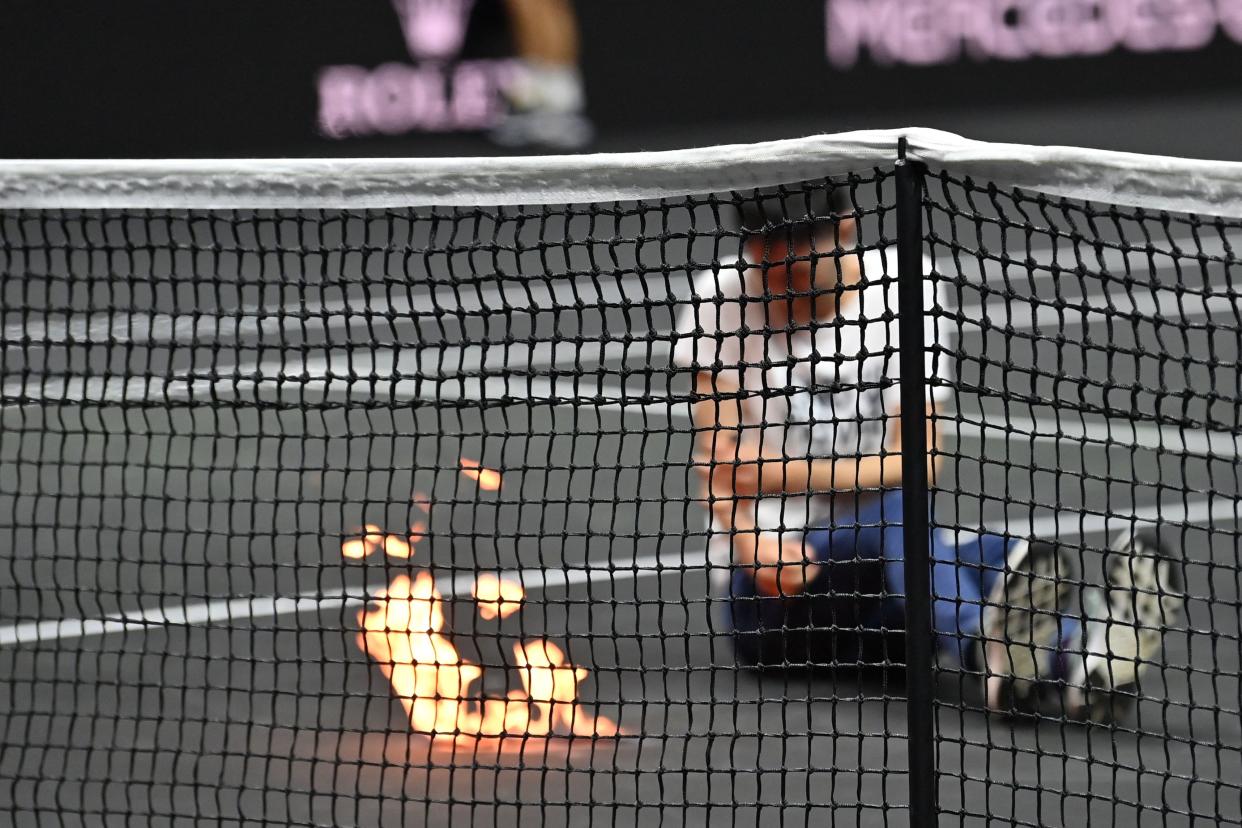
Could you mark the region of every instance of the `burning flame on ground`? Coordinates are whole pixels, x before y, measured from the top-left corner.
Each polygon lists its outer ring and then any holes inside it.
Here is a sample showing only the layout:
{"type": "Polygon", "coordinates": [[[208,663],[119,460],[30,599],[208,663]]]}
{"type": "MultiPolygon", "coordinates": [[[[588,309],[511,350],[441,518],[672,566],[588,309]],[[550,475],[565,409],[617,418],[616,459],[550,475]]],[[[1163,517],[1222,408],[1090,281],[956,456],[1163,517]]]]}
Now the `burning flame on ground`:
{"type": "MultiPolygon", "coordinates": [[[[486,696],[471,689],[480,686],[485,667],[463,659],[445,631],[444,601],[430,573],[423,571],[412,577],[399,574],[376,599],[374,608],[359,611],[359,647],[378,663],[408,714],[413,731],[439,736],[472,737],[527,736],[614,736],[621,730],[608,718],[593,716],[577,702],[578,686],[588,675],[588,670],[571,665],[563,651],[550,641],[539,639],[512,643],[513,668],[521,679],[522,689],[510,689],[504,698],[486,696]]],[[[520,583],[486,572],[476,579],[471,591],[480,618],[489,621],[508,617],[520,610],[526,595],[520,583]]],[[[408,559],[428,529],[421,520],[413,525],[408,536],[385,533],[368,523],[361,536],[343,541],[341,554],[350,559],[362,559],[381,550],[389,557],[408,559]]],[[[478,480],[480,488],[500,485],[500,473],[476,467],[468,469],[464,458],[462,472],[478,480]]],[[[415,503],[429,505],[427,498],[415,495],[415,503]]]]}
{"type": "MultiPolygon", "coordinates": [[[[412,581],[408,575],[397,576],[378,600],[377,608],[362,611],[359,616],[363,629],[358,638],[360,647],[379,664],[406,710],[413,730],[430,734],[472,736],[547,735],[611,736],[619,731],[611,721],[590,715],[577,702],[577,685],[587,677],[588,670],[571,666],[559,646],[540,639],[513,644],[513,654],[524,690],[511,690],[506,698],[472,697],[467,691],[483,674],[483,668],[462,658],[444,633],[443,599],[429,573],[421,572],[412,581]]],[[[497,600],[502,612],[517,601],[497,600]]],[[[508,581],[508,589],[521,587],[508,581]]]]}
{"type": "Polygon", "coordinates": [[[521,608],[525,595],[523,587],[518,583],[500,578],[493,574],[485,573],[478,576],[472,588],[472,594],[478,606],[480,616],[486,620],[508,617],[521,608]]]}
{"type": "Polygon", "coordinates": [[[498,491],[502,484],[501,472],[481,466],[479,462],[463,456],[460,461],[460,470],[463,475],[477,482],[479,488],[488,491],[498,491]]]}

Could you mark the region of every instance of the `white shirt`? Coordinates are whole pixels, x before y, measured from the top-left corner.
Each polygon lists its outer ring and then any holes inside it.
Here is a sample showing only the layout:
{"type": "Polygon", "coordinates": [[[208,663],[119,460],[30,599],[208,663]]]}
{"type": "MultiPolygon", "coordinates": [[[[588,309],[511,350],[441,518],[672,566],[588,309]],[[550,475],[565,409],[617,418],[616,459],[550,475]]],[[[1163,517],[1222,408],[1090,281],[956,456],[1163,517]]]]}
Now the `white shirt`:
{"type": "MultiPolygon", "coordinates": [[[[762,297],[747,296],[743,267],[735,257],[694,275],[693,298],[679,311],[672,359],[678,366],[718,373],[721,379],[752,394],[742,401],[743,438],[758,442],[765,457],[803,458],[846,457],[875,454],[890,443],[900,406],[897,265],[895,250],[866,250],[862,255],[860,283],[845,289],[842,307],[834,317],[790,334],[769,329],[762,297]]],[[[831,514],[831,495],[784,495],[758,500],[756,522],[760,529],[800,532],[808,527],[827,524],[831,514]]],[[[930,313],[925,320],[926,376],[947,379],[935,358],[936,324],[930,313]]],[[[730,559],[727,535],[714,535],[712,560],[723,565],[730,559]]],[[[925,282],[925,310],[933,309],[933,282],[925,282]]],[[[931,260],[925,260],[925,273],[930,272],[931,260]]]]}

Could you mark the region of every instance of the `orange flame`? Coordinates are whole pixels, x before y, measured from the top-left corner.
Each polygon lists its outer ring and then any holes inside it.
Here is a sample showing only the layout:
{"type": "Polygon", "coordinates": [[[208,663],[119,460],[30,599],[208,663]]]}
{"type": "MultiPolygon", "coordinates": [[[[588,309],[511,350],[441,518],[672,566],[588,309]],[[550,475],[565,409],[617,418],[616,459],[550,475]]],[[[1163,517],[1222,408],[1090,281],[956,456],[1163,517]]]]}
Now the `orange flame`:
{"type": "Polygon", "coordinates": [[[480,616],[486,620],[507,617],[520,609],[525,595],[522,585],[511,580],[503,579],[494,574],[484,573],[479,575],[472,589],[472,594],[477,603],[480,616]]]}
{"type": "Polygon", "coordinates": [[[371,550],[365,540],[360,538],[346,540],[342,544],[342,555],[347,558],[354,559],[363,559],[369,554],[371,550]]]}
{"type": "Polygon", "coordinates": [[[476,481],[481,489],[488,491],[496,491],[500,489],[502,482],[501,473],[495,470],[482,467],[478,461],[463,456],[460,461],[461,473],[467,477],[476,481]]]}
{"type": "Polygon", "coordinates": [[[440,634],[443,626],[442,600],[430,575],[423,572],[412,583],[407,575],[396,576],[384,594],[377,609],[359,612],[364,632],[359,635],[360,647],[377,662],[406,710],[415,729],[431,733],[457,733],[465,730],[461,700],[468,685],[483,674],[478,666],[463,663],[452,644],[440,634]]]}
{"type": "MultiPolygon", "coordinates": [[[[610,719],[592,716],[577,702],[578,686],[588,675],[588,670],[570,665],[560,647],[540,639],[513,644],[513,653],[524,690],[510,690],[504,698],[488,698],[469,694],[483,674],[483,667],[463,659],[444,631],[443,599],[430,574],[424,570],[414,577],[398,575],[377,598],[373,607],[359,612],[359,647],[377,662],[406,711],[414,731],[440,736],[472,737],[527,736],[615,736],[621,731],[610,719]]],[[[484,572],[471,588],[480,616],[488,620],[507,617],[520,609],[525,596],[521,584],[484,572]]],[[[379,536],[368,524],[366,537],[345,541],[341,552],[351,558],[364,548],[363,556],[380,548],[397,557],[410,557],[413,542],[395,535],[379,536]]]]}
{"type": "Polygon", "coordinates": [[[586,669],[569,666],[562,651],[549,641],[536,641],[514,645],[525,688],[536,713],[527,732],[536,735],[565,732],[581,736],[611,736],[618,734],[618,726],[604,718],[596,718],[585,712],[576,702],[578,684],[589,674],[586,669]]]}
{"type": "Polygon", "coordinates": [[[380,548],[384,547],[386,543],[386,537],[381,531],[379,527],[368,523],[364,528],[366,534],[362,537],[348,540],[342,543],[342,556],[353,559],[363,559],[380,548]]]}
{"type": "Polygon", "coordinates": [[[411,545],[407,540],[396,535],[388,535],[385,540],[383,546],[385,552],[389,557],[406,558],[411,557],[412,553],[411,545]]]}

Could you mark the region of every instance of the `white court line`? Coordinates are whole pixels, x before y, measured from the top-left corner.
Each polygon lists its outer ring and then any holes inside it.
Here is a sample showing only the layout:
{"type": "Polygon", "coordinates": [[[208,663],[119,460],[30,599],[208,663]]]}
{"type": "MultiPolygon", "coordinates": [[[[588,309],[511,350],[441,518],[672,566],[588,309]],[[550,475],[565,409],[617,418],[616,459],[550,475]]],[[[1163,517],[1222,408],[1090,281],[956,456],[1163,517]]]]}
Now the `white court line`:
{"type": "MultiPolygon", "coordinates": [[[[29,378],[3,386],[0,392],[7,398],[17,398],[44,403],[95,402],[113,403],[136,402],[147,404],[228,401],[241,404],[278,401],[288,403],[327,398],[368,404],[377,401],[448,403],[461,400],[476,402],[506,400],[533,406],[576,405],[594,410],[628,414],[642,411],[663,416],[689,414],[688,404],[665,401],[666,393],[658,388],[645,389],[645,377],[635,377],[625,390],[606,385],[603,377],[589,374],[552,377],[529,377],[508,375],[434,378],[413,376],[397,380],[352,379],[341,376],[328,377],[322,360],[308,360],[304,366],[325,373],[279,380],[279,368],[269,377],[257,380],[243,377],[211,380],[204,378],[147,378],[134,376],[29,378]]],[[[29,403],[11,402],[12,407],[29,403]]],[[[346,360],[342,370],[350,368],[346,360]]]]}
{"type": "Polygon", "coordinates": [[[1138,290],[1123,295],[1093,294],[1069,300],[1066,308],[1058,308],[1049,297],[1018,297],[994,296],[985,301],[964,304],[955,312],[949,304],[943,307],[937,320],[944,320],[951,334],[976,334],[985,320],[991,329],[1010,327],[1019,331],[1031,331],[1037,328],[1063,329],[1072,326],[1085,328],[1113,323],[1157,325],[1177,328],[1182,321],[1207,317],[1207,321],[1237,323],[1242,316],[1242,300],[1226,296],[1178,296],[1173,289],[1165,288],[1155,294],[1138,290]],[[954,329],[953,317],[961,318],[961,330],[954,329]]]}
{"type": "MultiPolygon", "coordinates": [[[[85,313],[31,312],[21,321],[5,325],[0,340],[5,347],[30,340],[30,347],[66,345],[153,345],[210,346],[223,340],[236,342],[239,348],[281,347],[286,333],[305,338],[349,331],[350,341],[320,344],[314,347],[358,347],[370,334],[394,335],[409,325],[457,325],[460,311],[466,319],[513,313],[573,312],[579,299],[588,308],[607,302],[610,311],[620,312],[623,295],[634,301],[655,301],[659,307],[686,307],[691,285],[686,280],[683,294],[667,292],[653,298],[627,289],[607,291],[566,290],[565,301],[531,304],[525,292],[513,304],[469,302],[369,303],[359,300],[328,303],[318,307],[245,308],[237,311],[212,314],[85,313]]],[[[942,311],[960,316],[972,327],[985,317],[994,325],[1010,325],[1019,330],[1057,326],[1086,326],[1137,317],[1176,324],[1179,319],[1228,316],[1232,322],[1242,306],[1229,296],[1178,295],[1174,287],[1163,287],[1154,293],[1136,285],[1128,293],[1116,288],[1120,295],[1092,292],[1065,300],[1072,306],[1059,310],[1052,296],[995,296],[984,302],[968,302],[956,310],[946,304],[942,311]]],[[[664,332],[634,329],[628,333],[640,337],[668,335],[664,332]]],[[[644,284],[635,278],[633,286],[644,284]]]]}
{"type": "Polygon", "coordinates": [[[951,413],[943,421],[944,432],[949,436],[964,436],[982,440],[1003,439],[1019,441],[1088,443],[1116,448],[1136,448],[1146,451],[1160,451],[1203,458],[1236,459],[1242,451],[1242,435],[1218,431],[1183,429],[1121,419],[1076,421],[1061,416],[1052,426],[1030,418],[1009,415],[1002,423],[977,423],[954,420],[951,413]]]}
{"type": "MultiPolygon", "coordinates": [[[[605,304],[618,306],[625,300],[658,302],[690,296],[694,277],[681,269],[666,277],[587,275],[498,277],[482,286],[442,281],[411,286],[409,301],[393,303],[375,295],[310,304],[290,304],[271,307],[251,304],[222,314],[112,313],[36,313],[3,326],[3,340],[13,343],[27,338],[43,344],[97,343],[164,344],[192,341],[208,345],[222,338],[270,338],[286,331],[303,334],[348,329],[384,328],[423,316],[429,324],[439,315],[468,314],[561,310],[605,304]],[[386,314],[397,316],[390,323],[386,314]]],[[[1151,272],[1145,250],[1120,251],[1108,248],[1103,252],[1104,266],[1112,275],[1124,274],[1127,259],[1138,260],[1130,271],[1151,272]]],[[[1024,278],[1009,276],[1010,284],[1051,279],[1054,248],[1040,248],[1029,253],[1040,268],[1024,278]]],[[[1182,250],[1223,258],[1226,249],[1220,239],[1206,238],[1201,245],[1186,237],[1172,240],[1182,250]]],[[[1187,296],[1192,314],[1213,313],[1207,304],[1218,298],[1217,307],[1227,310],[1227,297],[1187,296]]],[[[1171,244],[1158,240],[1164,252],[1157,251],[1155,272],[1173,268],[1171,244]]],[[[1118,308],[1122,313],[1155,314],[1162,306],[1148,296],[1132,309],[1118,308]]],[[[1056,250],[1063,268],[1073,261],[1074,245],[1068,241],[1056,250]]],[[[1086,306],[1106,295],[1090,290],[1072,302],[1086,306]]],[[[966,319],[978,319],[984,307],[976,303],[961,307],[966,319]]],[[[1092,250],[1082,247],[1087,267],[1101,268],[1092,250]]],[[[964,269],[978,270],[978,261],[963,252],[964,269]]],[[[1129,287],[1135,293],[1147,291],[1147,283],[1139,282],[1129,287]]],[[[1175,287],[1163,285],[1174,307],[1175,287]]],[[[971,283],[986,287],[992,280],[976,277],[971,283]]],[[[1185,268],[1197,267],[1195,260],[1182,257],[1185,268]]],[[[949,276],[956,267],[951,265],[938,271],[949,276]]],[[[988,258],[987,268],[1001,268],[999,263],[988,258]]],[[[1121,290],[1120,284],[1101,282],[1103,286],[1121,290]]],[[[1028,326],[1032,323],[1018,319],[1017,326],[1028,326]]],[[[1010,256],[1025,255],[1018,248],[1010,256]]],[[[947,264],[952,257],[941,254],[947,264]]],[[[1093,269],[1084,279],[1097,274],[1093,269]]]]}
{"type": "Polygon", "coordinates": [[[339,375],[364,362],[381,376],[390,375],[420,376],[429,381],[451,380],[462,374],[480,373],[489,374],[509,373],[536,374],[553,370],[609,373],[650,371],[654,377],[667,376],[672,349],[666,334],[664,339],[642,338],[632,342],[606,341],[598,337],[580,338],[569,341],[542,341],[508,344],[501,342],[485,345],[405,347],[388,345],[364,349],[362,361],[340,346],[332,347],[330,355],[309,357],[303,352],[293,352],[280,365],[285,374],[307,373],[311,376],[326,376],[330,371],[339,375]]]}
{"type": "MultiPolygon", "coordinates": [[[[331,370],[344,378],[352,374],[385,376],[404,375],[402,379],[361,384],[361,394],[385,388],[395,397],[427,400],[426,387],[448,388],[450,400],[472,397],[470,390],[453,393],[454,374],[517,371],[536,373],[556,368],[589,371],[609,362],[621,363],[615,370],[650,367],[658,374],[671,357],[671,343],[656,338],[627,343],[595,340],[454,346],[387,346],[376,349],[357,342],[286,348],[279,341],[263,342],[267,335],[288,329],[306,334],[318,325],[328,331],[336,319],[365,333],[397,324],[381,316],[358,314],[320,319],[270,317],[247,319],[224,317],[147,317],[151,329],[141,336],[134,334],[133,318],[119,322],[96,314],[84,319],[68,319],[57,334],[51,321],[6,326],[5,340],[21,341],[26,337],[64,343],[106,332],[121,342],[140,342],[157,328],[200,335],[223,325],[237,335],[257,335],[256,341],[237,344],[242,351],[266,347],[285,349],[285,358],[244,362],[221,368],[227,376],[216,380],[180,377],[75,376],[30,374],[9,382],[0,391],[6,398],[52,403],[79,401],[151,401],[228,398],[275,391],[277,399],[304,394],[352,394],[356,384],[340,378],[325,379],[331,370]],[[258,380],[244,375],[258,373],[258,380]]],[[[961,307],[961,327],[946,319],[949,336],[983,333],[977,320],[987,320],[991,330],[1033,331],[1037,328],[1061,329],[1070,325],[1116,322],[1119,312],[1157,318],[1172,303],[1143,293],[1110,298],[1102,294],[1083,297],[1082,303],[1101,302],[1104,306],[1085,310],[1064,309],[999,297],[961,307]]],[[[1242,303],[1232,297],[1184,297],[1175,307],[1183,316],[1226,314],[1230,322],[1242,317],[1242,303]]],[[[548,383],[544,378],[510,381],[502,377],[470,377],[460,380],[459,389],[476,388],[483,394],[504,383],[503,396],[521,396],[522,385],[548,383]]],[[[583,299],[577,286],[569,285],[567,298],[583,299]]],[[[575,397],[573,391],[546,395],[558,398],[575,397]]],[[[556,378],[558,388],[568,379],[585,382],[587,378],[556,378]]],[[[208,335],[200,344],[209,345],[213,340],[208,335]]]]}
{"type": "MultiPolygon", "coordinates": [[[[459,374],[519,371],[534,373],[556,369],[592,371],[612,361],[620,364],[612,370],[650,368],[658,375],[671,358],[671,343],[655,336],[628,343],[597,339],[433,346],[391,344],[376,348],[354,342],[287,348],[284,358],[242,362],[232,366],[215,367],[226,374],[218,380],[181,376],[141,378],[31,374],[5,384],[2,394],[9,399],[25,398],[39,402],[173,400],[196,394],[232,396],[280,385],[283,393],[349,393],[353,389],[341,386],[351,373],[380,376],[377,388],[390,388],[393,395],[408,395],[404,389],[454,385],[459,374]],[[383,380],[397,374],[401,379],[383,380]]],[[[1086,310],[1060,309],[1047,304],[1031,305],[1001,297],[963,306],[958,313],[964,321],[959,328],[945,317],[949,335],[982,333],[978,320],[987,320],[992,331],[1009,327],[1021,331],[1118,320],[1117,311],[1155,317],[1166,307],[1157,297],[1141,295],[1127,298],[1129,307],[1103,307],[1086,310]]],[[[1181,305],[1187,314],[1227,314],[1231,322],[1242,317],[1242,302],[1228,297],[1185,297],[1181,305]]],[[[462,386],[489,390],[502,377],[465,377],[462,386]]],[[[265,343],[260,340],[239,345],[243,350],[282,347],[280,341],[265,343]]],[[[371,317],[356,314],[342,319],[370,331],[371,317]]],[[[312,324],[303,320],[271,318],[272,325],[295,327],[312,324]]],[[[1104,295],[1085,297],[1083,302],[1108,300],[1104,295]]],[[[4,334],[20,340],[22,328],[4,334]]],[[[92,323],[83,320],[78,327],[88,332],[92,323]]],[[[518,388],[528,381],[521,377],[513,383],[518,388]]],[[[391,324],[378,316],[375,326],[391,324]]],[[[458,399],[470,396],[467,391],[449,398],[458,399]]],[[[533,378],[535,385],[547,379],[533,378]]]]}
{"type": "Polygon", "coordinates": [[[3,340],[19,341],[27,337],[40,343],[67,344],[75,341],[165,344],[194,340],[207,344],[221,338],[272,338],[286,331],[305,335],[344,330],[383,330],[420,321],[433,326],[438,322],[455,322],[459,313],[471,317],[506,313],[572,311],[580,304],[586,308],[606,303],[618,310],[624,301],[666,303],[670,306],[691,295],[692,279],[688,273],[661,279],[654,277],[552,277],[522,277],[501,279],[484,287],[438,283],[420,287],[402,302],[370,295],[306,305],[300,304],[271,307],[254,305],[215,314],[32,313],[4,326],[3,340]]]}
{"type": "MultiPolygon", "coordinates": [[[[276,400],[295,402],[309,397],[365,401],[387,399],[399,402],[423,401],[431,403],[509,399],[522,404],[541,406],[579,405],[597,414],[667,418],[682,424],[690,422],[690,402],[665,400],[662,388],[644,388],[645,378],[636,376],[626,390],[609,384],[602,375],[549,377],[497,376],[364,380],[343,378],[299,380],[264,379],[168,380],[133,377],[75,377],[39,380],[34,391],[46,401],[172,402],[229,400],[243,404],[276,400]]],[[[1057,420],[1054,426],[1012,415],[1003,421],[980,423],[956,420],[951,412],[944,419],[946,434],[983,440],[1001,438],[1020,441],[1090,443],[1205,458],[1224,459],[1242,457],[1242,435],[1218,431],[1178,428],[1118,419],[1057,420]]],[[[327,377],[329,360],[313,359],[294,367],[312,377],[327,377]]],[[[32,397],[33,377],[24,383],[11,383],[2,389],[6,397],[32,397]]],[[[610,352],[629,355],[625,346],[618,343],[610,352]]],[[[342,360],[341,371],[352,367],[342,360]]]]}
{"type": "MultiPolygon", "coordinates": [[[[26,622],[0,627],[0,647],[6,647],[143,632],[152,627],[204,626],[242,622],[364,605],[372,593],[360,588],[347,588],[287,597],[270,596],[195,602],[93,619],[63,619],[26,622]]],[[[1004,532],[1015,537],[1056,538],[1064,539],[1090,536],[1131,527],[1134,523],[1196,526],[1237,523],[1242,517],[1242,500],[1212,497],[1140,508],[1129,515],[1100,515],[1069,511],[1028,520],[1017,518],[1007,520],[1004,532]]],[[[587,568],[531,568],[511,573],[529,590],[549,589],[596,583],[609,584],[649,576],[715,569],[702,553],[674,555],[644,555],[625,562],[610,562],[587,568]]],[[[468,594],[474,579],[465,574],[437,581],[445,598],[468,594]]],[[[966,531],[998,531],[998,526],[958,527],[966,531]]]]}
{"type": "Polygon", "coordinates": [[[291,598],[270,596],[189,603],[163,608],[154,608],[135,613],[117,614],[91,619],[61,619],[21,623],[0,629],[0,647],[41,641],[80,639],[144,631],[154,626],[203,626],[241,620],[246,621],[322,610],[366,601],[365,594],[343,589],[326,591],[313,597],[308,595],[291,598]]]}

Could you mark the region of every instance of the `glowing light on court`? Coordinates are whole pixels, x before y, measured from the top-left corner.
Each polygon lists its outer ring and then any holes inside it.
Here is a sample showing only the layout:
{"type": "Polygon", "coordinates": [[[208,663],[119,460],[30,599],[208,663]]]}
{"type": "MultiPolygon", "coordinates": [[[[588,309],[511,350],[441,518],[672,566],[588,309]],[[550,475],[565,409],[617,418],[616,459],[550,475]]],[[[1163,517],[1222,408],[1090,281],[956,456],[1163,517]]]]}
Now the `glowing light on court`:
{"type": "Polygon", "coordinates": [[[403,558],[409,558],[412,554],[411,544],[405,539],[396,535],[390,535],[385,538],[384,547],[385,554],[390,557],[403,558]]]}
{"type": "Polygon", "coordinates": [[[520,609],[525,596],[524,590],[521,584],[489,573],[479,574],[472,589],[473,596],[477,602],[480,616],[487,620],[507,617],[520,609]]]}
{"type": "MultiPolygon", "coordinates": [[[[572,666],[560,646],[541,638],[512,643],[512,668],[520,678],[522,687],[508,690],[503,697],[482,694],[484,667],[462,657],[446,628],[444,600],[430,573],[422,570],[413,576],[399,574],[358,617],[361,630],[356,638],[359,648],[377,663],[406,712],[413,732],[460,739],[509,736],[614,736],[621,730],[610,718],[593,716],[578,701],[579,684],[589,676],[588,669],[572,666]]],[[[511,617],[521,609],[526,595],[521,583],[486,572],[478,577],[471,590],[477,614],[486,622],[511,617]]],[[[377,541],[375,527],[367,525],[367,536],[344,541],[341,552],[348,558],[364,557],[380,547],[392,557],[409,558],[417,543],[416,536],[380,535],[377,541]]]]}
{"type": "Polygon", "coordinates": [[[499,490],[502,484],[501,473],[495,470],[482,467],[478,461],[463,456],[460,461],[461,474],[477,482],[479,488],[488,491],[494,491],[499,490]]]}
{"type": "Polygon", "coordinates": [[[344,557],[357,560],[363,559],[381,548],[385,547],[387,539],[378,526],[369,524],[364,527],[365,534],[361,537],[349,539],[342,543],[342,553],[344,557]]]}

